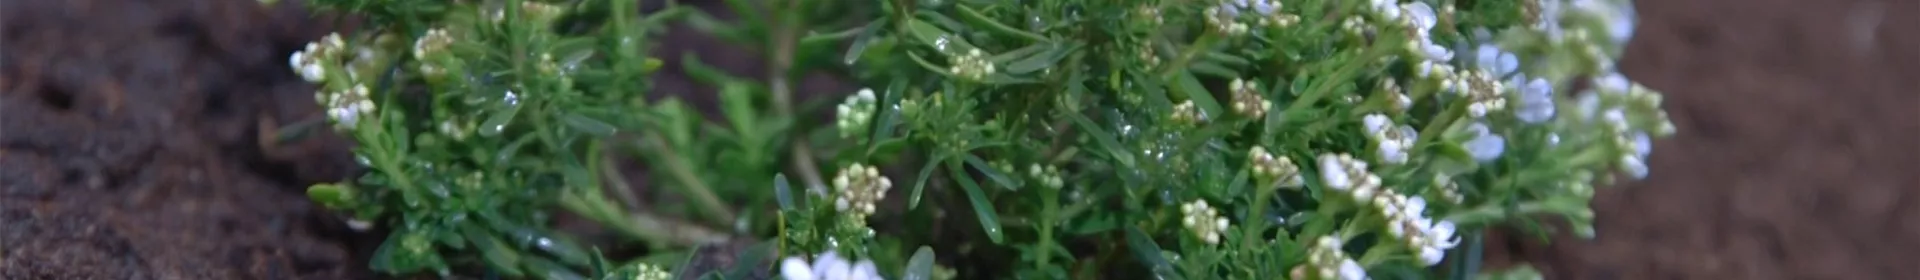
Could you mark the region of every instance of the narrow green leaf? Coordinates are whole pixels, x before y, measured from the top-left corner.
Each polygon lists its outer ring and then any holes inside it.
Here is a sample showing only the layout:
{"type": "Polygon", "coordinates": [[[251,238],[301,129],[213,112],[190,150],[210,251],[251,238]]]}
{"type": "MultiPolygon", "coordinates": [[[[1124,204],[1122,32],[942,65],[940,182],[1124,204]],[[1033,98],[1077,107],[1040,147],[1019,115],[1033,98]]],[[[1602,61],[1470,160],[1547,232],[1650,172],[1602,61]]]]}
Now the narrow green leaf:
{"type": "Polygon", "coordinates": [[[909,198],[909,209],[916,209],[921,200],[924,188],[926,183],[930,178],[936,166],[939,166],[949,156],[946,154],[940,154],[928,161],[919,173],[917,181],[911,191],[909,198]]]}
{"type": "Polygon", "coordinates": [[[950,173],[958,182],[968,197],[983,229],[993,243],[1000,244],[1004,243],[1004,238],[994,205],[986,196],[978,185],[964,169],[959,160],[949,160],[946,164],[950,173]]]}
{"type": "Polygon", "coordinates": [[[1019,59],[1027,58],[1042,54],[1045,51],[1050,50],[1047,45],[1041,44],[1035,44],[990,56],[986,59],[996,64],[1007,64],[1019,59]]]}
{"type": "Polygon", "coordinates": [[[847,65],[853,65],[861,57],[877,35],[882,26],[881,24],[886,20],[875,20],[864,27],[851,44],[846,52],[843,56],[843,63],[847,65]]]}
{"type": "Polygon", "coordinates": [[[970,50],[976,48],[959,36],[955,36],[946,30],[927,22],[920,20],[914,19],[908,21],[908,27],[914,37],[918,39],[921,43],[945,53],[970,50]]]}
{"type": "Polygon", "coordinates": [[[520,106],[508,106],[504,110],[495,112],[484,121],[479,129],[479,134],[483,136],[496,136],[501,134],[517,115],[521,108],[520,106]]]}
{"type": "Polygon", "coordinates": [[[931,280],[933,273],[935,261],[935,255],[933,250],[929,247],[925,246],[920,246],[910,258],[906,267],[903,272],[903,280],[931,280]]]}
{"type": "Polygon", "coordinates": [[[1072,121],[1104,148],[1108,150],[1110,155],[1112,156],[1124,166],[1130,168],[1136,166],[1133,154],[1115,139],[1113,135],[1105,131],[1084,116],[1076,113],[1065,113],[1072,121]]]}
{"type": "Polygon", "coordinates": [[[961,12],[961,16],[967,21],[977,27],[985,27],[980,29],[991,30],[1027,40],[1035,42],[1047,42],[1049,39],[1044,36],[1021,30],[1000,23],[972,8],[966,5],[956,5],[961,12]]]}
{"type": "Polygon", "coordinates": [[[963,158],[966,164],[981,172],[990,180],[1008,190],[1017,190],[1022,186],[1020,181],[1009,176],[1006,172],[1013,172],[1013,170],[1001,170],[994,168],[982,159],[977,156],[970,154],[966,154],[963,158]]]}
{"type": "Polygon", "coordinates": [[[1011,74],[1023,74],[1050,67],[1071,53],[1072,48],[1055,45],[1045,51],[1037,53],[1024,59],[1012,63],[1006,67],[1005,72],[1011,74]]]}
{"type": "Polygon", "coordinates": [[[566,112],[561,117],[562,123],[573,129],[597,136],[604,137],[610,136],[618,130],[614,126],[605,122],[572,112],[566,112]]]}
{"type": "Polygon", "coordinates": [[[873,145],[869,147],[868,153],[870,157],[878,151],[880,145],[893,136],[893,132],[899,123],[900,110],[897,109],[899,102],[907,92],[907,83],[905,79],[894,79],[882,93],[881,102],[876,104],[877,115],[874,125],[873,133],[870,138],[873,145]]]}
{"type": "Polygon", "coordinates": [[[1221,106],[1211,94],[1190,71],[1183,71],[1175,77],[1177,89],[1197,105],[1206,114],[1207,118],[1218,118],[1224,116],[1224,112],[1221,106]]]}
{"type": "Polygon", "coordinates": [[[1162,255],[1162,249],[1142,230],[1134,226],[1127,226],[1126,231],[1126,239],[1128,246],[1134,254],[1147,268],[1161,279],[1184,279],[1174,268],[1172,264],[1162,255]]]}
{"type": "Polygon", "coordinates": [[[535,135],[529,134],[527,135],[522,135],[521,138],[515,140],[502,147],[494,156],[492,159],[492,164],[504,164],[512,161],[514,157],[518,154],[519,150],[537,138],[535,135]]]}
{"type": "Polygon", "coordinates": [[[1233,79],[1240,78],[1240,74],[1236,71],[1221,65],[1211,62],[1201,61],[1190,64],[1188,70],[1198,74],[1226,79],[1233,79]]]}

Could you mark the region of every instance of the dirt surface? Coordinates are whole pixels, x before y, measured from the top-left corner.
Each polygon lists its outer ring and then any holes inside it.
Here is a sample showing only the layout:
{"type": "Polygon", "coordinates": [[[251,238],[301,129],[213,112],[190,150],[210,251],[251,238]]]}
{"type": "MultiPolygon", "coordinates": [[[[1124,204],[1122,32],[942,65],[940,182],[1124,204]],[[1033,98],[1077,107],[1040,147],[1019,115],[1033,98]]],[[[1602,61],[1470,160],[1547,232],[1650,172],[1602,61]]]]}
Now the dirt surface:
{"type": "Polygon", "coordinates": [[[1628,76],[1666,94],[1666,107],[1681,134],[1655,143],[1649,179],[1603,191],[1595,201],[1598,237],[1588,242],[1562,235],[1552,246],[1520,241],[1514,257],[1541,265],[1549,279],[1913,279],[1920,272],[1920,184],[1920,1],[1667,0],[1638,2],[1642,23],[1621,67],[1628,76]]]}
{"type": "MultiPolygon", "coordinates": [[[[286,70],[285,56],[328,29],[298,8],[262,9],[252,0],[9,0],[0,3],[0,277],[2,279],[365,279],[364,237],[350,233],[300,195],[304,185],[343,178],[353,167],[338,136],[327,135],[292,146],[261,146],[260,134],[315,115],[310,87],[286,70]]],[[[1629,76],[1667,94],[1667,107],[1682,134],[1656,143],[1648,180],[1602,191],[1596,202],[1598,239],[1583,241],[1564,236],[1550,246],[1516,238],[1494,238],[1491,263],[1533,262],[1552,279],[1906,279],[1920,274],[1920,202],[1920,42],[1920,4],[1913,1],[1669,0],[1640,2],[1641,27],[1622,66],[1629,76]]],[[[659,85],[663,94],[711,91],[675,75],[680,53],[694,52],[739,75],[759,76],[757,58],[710,46],[711,40],[677,40],[657,51],[671,62],[659,85]]],[[[805,95],[846,92],[843,85],[811,78],[801,83],[805,95]]],[[[692,102],[711,108],[712,98],[694,94],[692,102]]]]}
{"type": "Polygon", "coordinates": [[[340,178],[352,165],[339,141],[307,141],[320,146],[263,148],[257,144],[262,128],[313,116],[312,89],[288,71],[285,56],[320,34],[319,26],[296,24],[308,16],[302,11],[262,9],[256,1],[179,0],[169,1],[24,0],[0,2],[0,22],[4,22],[0,61],[0,279],[361,279],[365,259],[356,257],[347,232],[308,202],[301,190],[310,183],[340,178]]]}

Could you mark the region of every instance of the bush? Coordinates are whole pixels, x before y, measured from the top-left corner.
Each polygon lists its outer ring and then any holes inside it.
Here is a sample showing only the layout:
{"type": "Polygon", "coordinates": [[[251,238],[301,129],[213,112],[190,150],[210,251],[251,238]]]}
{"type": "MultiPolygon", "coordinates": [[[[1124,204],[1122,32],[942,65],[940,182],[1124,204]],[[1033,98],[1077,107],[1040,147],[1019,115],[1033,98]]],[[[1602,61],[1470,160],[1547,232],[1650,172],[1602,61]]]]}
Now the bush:
{"type": "Polygon", "coordinates": [[[1528,273],[1478,275],[1480,235],[1491,227],[1507,225],[1542,234],[1554,229],[1537,219],[1557,218],[1576,234],[1592,237],[1592,188],[1621,174],[1644,178],[1650,138],[1673,134],[1656,93],[1627,81],[1612,65],[1633,30],[1633,11],[1625,0],[1453,0],[985,1],[728,1],[740,22],[722,22],[684,5],[642,15],[635,1],[417,1],[313,0],[313,7],[365,16],[369,29],[324,38],[289,58],[293,70],[322,87],[316,95],[334,129],[360,143],[354,152],[369,172],[357,179],[309,188],[314,200],[352,216],[352,223],[391,230],[371,266],[385,273],[494,274],[513,277],[666,279],[673,276],[739,278],[770,273],[791,279],[1132,278],[1148,273],[1169,279],[1310,279],[1522,277],[1528,273]],[[683,69],[719,89],[721,119],[709,120],[673,98],[647,101],[648,75],[662,66],[646,49],[665,23],[676,21],[757,50],[770,64],[765,80],[729,76],[690,59],[683,69]],[[832,125],[806,119],[807,100],[795,100],[793,77],[814,72],[840,73],[871,88],[850,95],[835,107],[832,125]],[[649,250],[629,260],[609,260],[595,248],[617,244],[584,244],[551,227],[559,214],[586,218],[649,250]],[[696,245],[767,240],[730,269],[699,269],[678,262],[696,245]],[[660,197],[643,200],[614,168],[619,153],[642,158],[660,197]]]}

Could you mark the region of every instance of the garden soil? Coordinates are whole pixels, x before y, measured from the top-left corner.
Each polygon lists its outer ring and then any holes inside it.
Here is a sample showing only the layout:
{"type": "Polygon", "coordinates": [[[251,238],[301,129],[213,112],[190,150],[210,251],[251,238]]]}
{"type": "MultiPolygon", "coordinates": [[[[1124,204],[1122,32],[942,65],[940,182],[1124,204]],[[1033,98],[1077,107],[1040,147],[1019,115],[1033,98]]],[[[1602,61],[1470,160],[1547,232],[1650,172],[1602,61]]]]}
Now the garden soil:
{"type": "MultiPolygon", "coordinates": [[[[327,31],[332,21],[289,6],[262,8],[253,0],[0,0],[0,279],[366,279],[365,258],[376,235],[353,232],[301,195],[305,185],[342,179],[356,170],[340,136],[323,133],[283,145],[270,141],[277,129],[320,116],[308,86],[287,69],[286,56],[327,31]]],[[[1912,1],[1642,0],[1639,9],[1643,23],[1622,67],[1631,77],[1667,94],[1666,105],[1681,134],[1655,143],[1651,178],[1602,191],[1596,202],[1598,237],[1590,241],[1561,236],[1551,244],[1504,234],[1490,239],[1489,266],[1532,263],[1553,279],[1909,279],[1920,273],[1920,180],[1920,5],[1912,1]]],[[[708,49],[676,34],[662,54],[708,49]]],[[[667,73],[662,89],[711,90],[688,86],[682,75],[667,73]]],[[[808,81],[804,92],[844,92],[846,87],[808,81]]],[[[739,73],[760,73],[752,63],[711,62],[739,73]]]]}

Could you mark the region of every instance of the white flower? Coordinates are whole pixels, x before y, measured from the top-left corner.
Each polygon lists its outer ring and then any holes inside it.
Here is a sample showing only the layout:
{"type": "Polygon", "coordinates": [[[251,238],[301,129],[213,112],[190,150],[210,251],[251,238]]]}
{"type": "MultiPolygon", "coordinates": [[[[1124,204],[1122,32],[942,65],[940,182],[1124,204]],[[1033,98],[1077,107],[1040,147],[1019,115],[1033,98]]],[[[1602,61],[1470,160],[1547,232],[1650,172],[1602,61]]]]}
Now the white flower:
{"type": "Polygon", "coordinates": [[[1438,18],[1431,7],[1423,2],[1414,2],[1394,8],[1403,11],[1407,15],[1408,27],[1414,31],[1413,37],[1409,38],[1412,48],[1428,60],[1442,62],[1451,60],[1453,55],[1451,50],[1431,42],[1430,30],[1438,24],[1438,18]]]}
{"type": "Polygon", "coordinates": [[[1636,132],[1629,136],[1631,139],[1631,144],[1630,144],[1635,156],[1643,158],[1649,156],[1651,149],[1651,140],[1647,133],[1636,132]]]}
{"type": "Polygon", "coordinates": [[[1397,0],[1371,0],[1370,5],[1373,11],[1377,13],[1382,18],[1389,20],[1400,20],[1402,9],[1397,6],[1397,0]]]}
{"type": "Polygon", "coordinates": [[[1466,129],[1472,138],[1463,143],[1464,147],[1475,160],[1480,161],[1490,161],[1498,158],[1503,154],[1505,141],[1500,135],[1493,134],[1486,125],[1477,122],[1468,125],[1466,129]]]}
{"type": "Polygon", "coordinates": [[[318,98],[322,100],[329,119],[333,120],[336,128],[343,130],[352,130],[363,120],[372,118],[377,111],[377,107],[370,99],[368,90],[364,85],[356,84],[351,88],[345,91],[319,94],[318,98]]]}
{"type": "Polygon", "coordinates": [[[1335,237],[1329,236],[1317,238],[1315,244],[1308,248],[1307,262],[1294,269],[1293,275],[1295,279],[1316,279],[1359,280],[1369,279],[1364,268],[1357,262],[1349,257],[1341,248],[1343,241],[1335,237]]]}
{"type": "MultiPolygon", "coordinates": [[[[1514,114],[1521,121],[1527,123],[1539,123],[1551,119],[1555,113],[1556,107],[1554,103],[1553,86],[1544,79],[1534,78],[1523,83],[1516,81],[1511,84],[1518,86],[1523,85],[1519,90],[1517,98],[1518,107],[1514,114]]],[[[1520,76],[1515,79],[1525,78],[1520,76]]]]}
{"type": "Polygon", "coordinates": [[[1640,157],[1629,155],[1622,155],[1618,160],[1619,168],[1630,176],[1636,179],[1644,179],[1648,174],[1648,168],[1645,164],[1644,160],[1640,157]]]}
{"type": "Polygon", "coordinates": [[[1343,159],[1347,155],[1323,154],[1318,157],[1319,165],[1319,170],[1322,176],[1323,184],[1330,188],[1337,190],[1345,190],[1353,186],[1353,180],[1348,176],[1347,165],[1348,159],[1343,159]]]}
{"type": "Polygon", "coordinates": [[[856,262],[852,262],[839,256],[832,251],[816,256],[813,263],[809,264],[802,257],[794,256],[783,259],[780,270],[782,278],[789,280],[863,280],[870,279],[875,280],[884,279],[878,274],[876,265],[870,260],[863,260],[856,262]]]}
{"type": "Polygon", "coordinates": [[[289,64],[296,73],[309,82],[320,82],[324,80],[326,72],[326,63],[338,60],[342,50],[346,47],[344,41],[338,33],[330,33],[319,40],[306,45],[304,50],[293,53],[289,58],[289,64]]]}
{"type": "Polygon", "coordinates": [[[1489,43],[1490,44],[1482,44],[1477,47],[1475,57],[1475,66],[1491,71],[1497,76],[1509,74],[1518,71],[1519,61],[1515,55],[1489,43]]]}
{"type": "Polygon", "coordinates": [[[1363,126],[1375,143],[1375,147],[1382,161],[1388,163],[1405,163],[1410,156],[1406,153],[1411,150],[1417,138],[1418,131],[1409,125],[1400,125],[1396,127],[1388,118],[1381,114],[1369,114],[1363,118],[1363,126]]]}
{"type": "Polygon", "coordinates": [[[1362,267],[1355,261],[1351,259],[1344,259],[1340,264],[1338,272],[1338,279],[1343,280],[1364,280],[1369,279],[1363,267],[1362,267]]]}
{"type": "Polygon", "coordinates": [[[1271,109],[1271,103],[1268,102],[1261,96],[1256,82],[1236,79],[1230,83],[1230,90],[1233,96],[1232,107],[1235,113],[1245,116],[1250,119],[1259,120],[1271,109]]]}
{"type": "Polygon", "coordinates": [[[1561,0],[1541,0],[1535,2],[1539,4],[1539,10],[1537,20],[1533,27],[1546,33],[1551,41],[1559,42],[1564,36],[1564,31],[1560,25],[1560,21],[1563,11],[1561,7],[1561,0]]]}

